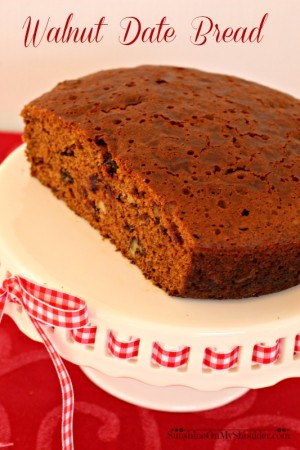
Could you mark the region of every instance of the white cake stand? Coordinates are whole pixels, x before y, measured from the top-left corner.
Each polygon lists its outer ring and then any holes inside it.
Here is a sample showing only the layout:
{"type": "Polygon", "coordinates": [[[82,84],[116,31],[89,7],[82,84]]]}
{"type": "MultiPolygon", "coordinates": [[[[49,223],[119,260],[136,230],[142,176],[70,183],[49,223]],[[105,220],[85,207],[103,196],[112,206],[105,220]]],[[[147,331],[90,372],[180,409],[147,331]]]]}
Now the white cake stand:
{"type": "MultiPolygon", "coordinates": [[[[285,378],[300,376],[300,354],[294,354],[295,336],[300,333],[300,286],[278,293],[254,299],[221,301],[195,300],[172,298],[144,278],[138,268],[131,264],[83,220],[78,217],[36,180],[30,177],[29,168],[24,156],[23,145],[2,164],[0,171],[0,263],[0,281],[4,278],[7,271],[24,276],[37,282],[81,297],[87,301],[91,320],[98,327],[95,346],[87,346],[74,342],[66,331],[58,328],[47,332],[62,357],[82,367],[85,374],[99,386],[117,397],[141,406],[168,411],[199,411],[223,405],[244,394],[248,389],[270,386],[285,378]],[[158,340],[171,350],[183,345],[191,347],[188,363],[184,368],[165,368],[151,362],[152,344],[158,340]],[[241,346],[237,367],[226,370],[214,370],[203,367],[202,362],[205,348],[214,347],[220,352],[225,352],[237,345],[241,346]],[[126,360],[113,357],[107,350],[107,331],[112,329],[119,340],[127,340],[132,335],[140,338],[139,354],[137,360],[126,360]],[[275,363],[266,365],[252,364],[253,346],[258,343],[273,345],[280,337],[281,341],[280,355],[275,363]]],[[[11,303],[6,305],[5,313],[9,314],[24,333],[35,340],[40,340],[25,312],[20,306],[11,303]]]]}

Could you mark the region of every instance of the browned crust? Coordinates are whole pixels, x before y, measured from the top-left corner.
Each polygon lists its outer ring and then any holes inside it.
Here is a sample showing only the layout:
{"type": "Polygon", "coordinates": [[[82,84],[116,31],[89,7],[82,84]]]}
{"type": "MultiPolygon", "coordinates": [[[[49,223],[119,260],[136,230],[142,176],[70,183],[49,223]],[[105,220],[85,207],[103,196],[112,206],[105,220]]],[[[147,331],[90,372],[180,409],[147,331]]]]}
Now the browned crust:
{"type": "Polygon", "coordinates": [[[289,96],[256,84],[232,77],[209,74],[191,69],[145,66],[137,68],[100,72],[78,80],[61,83],[51,92],[30,103],[22,112],[26,125],[24,136],[33,174],[78,214],[84,217],[105,236],[110,237],[122,253],[137,264],[146,276],[173,295],[204,298],[236,298],[260,295],[281,290],[300,283],[300,202],[299,189],[300,167],[300,102],[289,96]]]}

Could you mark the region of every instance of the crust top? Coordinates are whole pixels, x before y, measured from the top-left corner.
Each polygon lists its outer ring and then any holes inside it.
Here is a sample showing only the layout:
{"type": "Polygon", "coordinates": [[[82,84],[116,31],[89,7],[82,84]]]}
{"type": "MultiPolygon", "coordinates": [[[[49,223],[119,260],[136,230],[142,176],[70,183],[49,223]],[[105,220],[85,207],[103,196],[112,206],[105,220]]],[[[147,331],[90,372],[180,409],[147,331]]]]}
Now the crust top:
{"type": "Polygon", "coordinates": [[[42,109],[79,128],[94,147],[105,141],[110,153],[119,166],[125,167],[129,175],[143,180],[162,202],[173,205],[173,213],[193,240],[195,246],[228,249],[235,247],[254,248],[264,246],[300,244],[300,101],[290,96],[257,84],[230,76],[211,74],[192,69],[163,66],[141,66],[136,68],[103,71],[72,81],[65,81],[30,104],[29,108],[42,109]]]}

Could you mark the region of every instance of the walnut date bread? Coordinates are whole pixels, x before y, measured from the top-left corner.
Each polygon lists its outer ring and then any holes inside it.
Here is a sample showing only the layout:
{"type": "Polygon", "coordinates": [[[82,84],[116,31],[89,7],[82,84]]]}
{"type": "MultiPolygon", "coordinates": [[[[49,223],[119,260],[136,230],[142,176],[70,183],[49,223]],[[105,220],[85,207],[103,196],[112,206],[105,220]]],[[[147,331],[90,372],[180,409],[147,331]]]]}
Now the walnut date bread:
{"type": "Polygon", "coordinates": [[[135,68],[103,71],[75,80],[62,82],[50,92],[29,103],[22,112],[26,126],[24,134],[32,174],[48,187],[74,211],[85,219],[141,269],[144,275],[171,295],[195,298],[240,298],[272,293],[300,283],[300,100],[260,85],[230,76],[211,74],[192,69],[158,66],[142,66],[135,68]]]}

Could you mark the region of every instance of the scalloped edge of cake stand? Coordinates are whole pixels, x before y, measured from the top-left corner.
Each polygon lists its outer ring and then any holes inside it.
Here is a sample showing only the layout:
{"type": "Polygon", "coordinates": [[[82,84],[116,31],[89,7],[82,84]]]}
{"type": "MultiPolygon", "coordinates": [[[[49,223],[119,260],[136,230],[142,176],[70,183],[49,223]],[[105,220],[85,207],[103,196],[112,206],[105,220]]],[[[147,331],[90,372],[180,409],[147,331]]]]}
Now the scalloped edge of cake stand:
{"type": "Polygon", "coordinates": [[[198,412],[205,411],[223,406],[237,399],[246,394],[250,390],[247,388],[228,388],[217,391],[199,391],[190,387],[180,386],[172,386],[162,387],[150,385],[131,378],[119,377],[112,377],[94,369],[87,367],[80,367],[87,378],[100,388],[110,394],[122,400],[135,405],[159,411],[184,413],[185,412],[198,412]]]}

